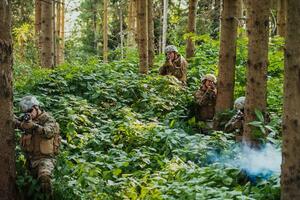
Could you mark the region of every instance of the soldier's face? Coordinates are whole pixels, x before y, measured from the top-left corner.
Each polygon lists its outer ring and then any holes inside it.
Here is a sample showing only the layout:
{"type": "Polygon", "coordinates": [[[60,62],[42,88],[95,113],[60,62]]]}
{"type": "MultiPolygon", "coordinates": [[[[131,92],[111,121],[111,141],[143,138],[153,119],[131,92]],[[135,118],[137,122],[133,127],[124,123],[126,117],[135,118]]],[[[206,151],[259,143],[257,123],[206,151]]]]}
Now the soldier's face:
{"type": "Polygon", "coordinates": [[[205,86],[208,87],[212,87],[214,83],[212,82],[214,81],[208,80],[205,81],[205,86]]]}
{"type": "Polygon", "coordinates": [[[35,119],[37,117],[38,113],[37,109],[35,108],[31,108],[33,109],[30,109],[28,113],[29,113],[32,119],[35,119]]]}
{"type": "Polygon", "coordinates": [[[175,58],[175,53],[173,52],[168,52],[167,55],[168,60],[174,60],[175,58]]]}

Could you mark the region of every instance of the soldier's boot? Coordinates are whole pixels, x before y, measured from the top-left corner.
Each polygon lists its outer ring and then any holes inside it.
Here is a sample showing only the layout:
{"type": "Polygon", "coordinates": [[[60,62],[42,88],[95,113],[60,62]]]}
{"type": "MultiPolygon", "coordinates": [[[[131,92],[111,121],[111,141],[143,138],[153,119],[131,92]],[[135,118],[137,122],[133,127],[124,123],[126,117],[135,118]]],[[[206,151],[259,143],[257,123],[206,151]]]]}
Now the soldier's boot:
{"type": "Polygon", "coordinates": [[[43,177],[42,175],[39,179],[41,184],[41,189],[43,193],[47,196],[47,199],[53,199],[53,194],[51,182],[51,178],[49,176],[45,175],[43,177]]]}

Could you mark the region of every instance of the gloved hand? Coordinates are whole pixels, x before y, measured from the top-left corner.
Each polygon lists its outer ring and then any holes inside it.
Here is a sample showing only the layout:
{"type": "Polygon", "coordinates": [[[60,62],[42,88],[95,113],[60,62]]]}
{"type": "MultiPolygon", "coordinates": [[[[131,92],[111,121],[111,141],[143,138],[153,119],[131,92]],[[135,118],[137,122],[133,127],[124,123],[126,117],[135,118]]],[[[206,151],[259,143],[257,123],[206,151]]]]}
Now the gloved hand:
{"type": "Polygon", "coordinates": [[[14,127],[15,129],[19,129],[21,125],[21,122],[16,118],[14,118],[13,121],[14,127]]]}
{"type": "Polygon", "coordinates": [[[32,120],[24,122],[23,123],[22,121],[20,125],[21,129],[26,130],[30,130],[34,128],[35,123],[32,122],[32,120]]]}

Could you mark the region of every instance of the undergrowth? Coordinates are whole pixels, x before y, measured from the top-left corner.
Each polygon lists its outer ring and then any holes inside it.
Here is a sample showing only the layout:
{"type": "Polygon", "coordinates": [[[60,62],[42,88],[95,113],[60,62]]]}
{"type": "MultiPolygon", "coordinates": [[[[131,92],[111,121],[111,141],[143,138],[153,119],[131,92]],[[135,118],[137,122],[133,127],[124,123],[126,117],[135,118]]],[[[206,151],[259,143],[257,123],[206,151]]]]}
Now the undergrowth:
{"type": "MultiPolygon", "coordinates": [[[[138,75],[138,64],[135,58],[103,64],[91,57],[85,64],[79,63],[66,64],[53,70],[46,70],[27,68],[16,66],[15,73],[15,103],[24,95],[30,94],[35,95],[43,104],[44,109],[51,112],[60,124],[63,141],[61,152],[58,157],[53,181],[55,198],[67,200],[86,199],[279,199],[279,176],[274,176],[267,180],[261,180],[253,185],[248,181],[240,169],[222,166],[217,163],[208,163],[212,152],[229,150],[234,143],[234,135],[217,131],[204,135],[190,115],[189,110],[193,100],[193,94],[199,85],[200,76],[206,73],[215,73],[217,68],[218,42],[202,37],[203,43],[198,47],[196,56],[189,64],[188,87],[182,87],[175,78],[157,76],[158,67],[163,60],[158,60],[148,76],[138,75]]],[[[281,102],[276,98],[282,94],[278,86],[281,82],[282,55],[278,49],[281,43],[275,40],[271,45],[268,99],[270,111],[277,115],[281,113],[281,102]]],[[[245,83],[245,41],[241,38],[238,44],[236,92],[236,96],[243,95],[245,83]]],[[[18,188],[22,189],[28,177],[24,173],[24,158],[18,148],[18,188]]],[[[31,190],[38,190],[36,185],[31,190]]]]}

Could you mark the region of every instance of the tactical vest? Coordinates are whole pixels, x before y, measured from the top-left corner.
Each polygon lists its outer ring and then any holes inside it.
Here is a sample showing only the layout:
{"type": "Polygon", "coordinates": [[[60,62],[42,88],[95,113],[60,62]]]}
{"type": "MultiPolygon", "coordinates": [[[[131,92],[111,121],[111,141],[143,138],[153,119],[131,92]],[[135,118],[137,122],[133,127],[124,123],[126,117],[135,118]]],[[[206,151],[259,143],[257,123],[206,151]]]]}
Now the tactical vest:
{"type": "Polygon", "coordinates": [[[51,124],[54,128],[53,137],[49,138],[43,137],[41,133],[39,133],[35,130],[31,131],[26,134],[22,136],[21,141],[23,140],[24,145],[22,146],[23,150],[27,153],[32,157],[36,157],[53,156],[59,153],[59,148],[61,141],[61,137],[59,134],[59,126],[48,114],[44,113],[33,122],[36,123],[42,126],[46,123],[51,119],[51,124]]]}

